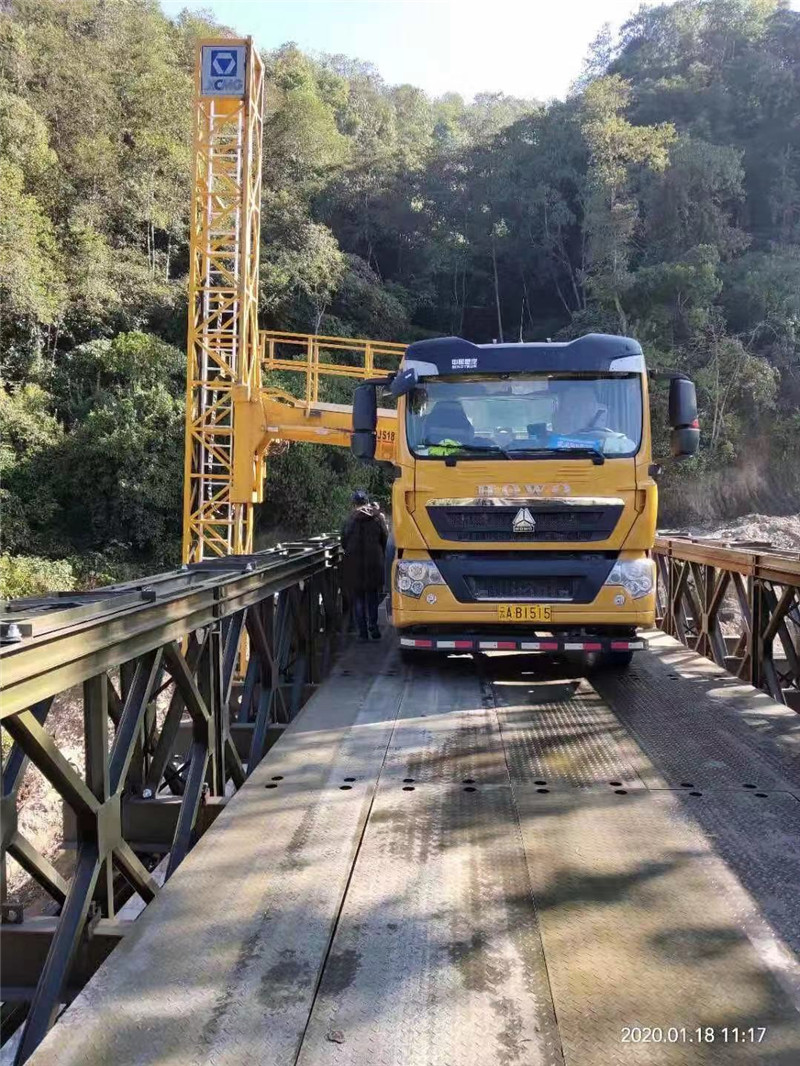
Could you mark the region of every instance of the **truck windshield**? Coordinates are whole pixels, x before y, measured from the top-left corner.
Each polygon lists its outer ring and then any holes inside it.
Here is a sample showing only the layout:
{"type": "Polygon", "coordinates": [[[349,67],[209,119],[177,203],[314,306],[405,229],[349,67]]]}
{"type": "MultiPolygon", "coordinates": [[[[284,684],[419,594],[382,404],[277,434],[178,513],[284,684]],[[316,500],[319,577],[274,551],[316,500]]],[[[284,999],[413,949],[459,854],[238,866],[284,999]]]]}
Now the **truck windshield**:
{"type": "Polygon", "coordinates": [[[411,451],[420,458],[456,455],[460,458],[519,458],[564,453],[564,458],[590,455],[615,457],[635,455],[642,440],[642,395],[640,374],[566,375],[526,373],[494,377],[486,375],[423,380],[409,397],[406,420],[407,437],[411,451]]]}

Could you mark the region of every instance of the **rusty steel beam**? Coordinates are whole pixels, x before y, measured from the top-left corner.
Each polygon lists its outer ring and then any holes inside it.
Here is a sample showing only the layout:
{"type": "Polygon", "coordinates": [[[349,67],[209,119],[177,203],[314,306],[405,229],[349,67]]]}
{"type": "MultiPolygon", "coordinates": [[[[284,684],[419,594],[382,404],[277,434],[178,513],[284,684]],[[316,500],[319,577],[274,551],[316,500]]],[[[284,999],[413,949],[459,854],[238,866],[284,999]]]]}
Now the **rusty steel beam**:
{"type": "Polygon", "coordinates": [[[671,537],[657,538],[653,552],[657,560],[659,620],[665,631],[725,668],[732,666],[743,680],[763,689],[775,700],[793,707],[800,705],[800,553],[758,550],[671,537]],[[719,615],[727,597],[732,598],[737,610],[731,623],[737,630],[732,639],[733,652],[729,649],[730,636],[723,633],[719,615]]]}
{"type": "Polygon", "coordinates": [[[162,575],[85,594],[61,594],[12,603],[0,615],[0,684],[2,728],[13,742],[4,761],[0,843],[0,907],[3,967],[0,1001],[25,1007],[4,1013],[4,1028],[23,1026],[15,1062],[24,1063],[44,1037],[62,1003],[70,1001],[119,937],[94,933],[115,918],[115,909],[136,892],[147,905],[160,887],[150,868],[154,854],[168,855],[164,866],[169,877],[269,747],[309,690],[304,678],[322,676],[321,644],[336,645],[338,616],[330,604],[338,599],[340,550],[337,539],[320,538],[245,557],[207,561],[162,575]],[[17,830],[17,802],[27,761],[37,766],[64,804],[64,844],[76,848],[75,870],[69,878],[17,830]],[[74,767],[45,726],[48,711],[61,692],[80,684],[86,759],[83,774],[74,767]],[[9,897],[5,868],[6,855],[15,859],[61,912],[46,925],[31,926],[22,903],[9,897]],[[241,681],[235,675],[245,632],[249,640],[250,660],[241,681]]]}

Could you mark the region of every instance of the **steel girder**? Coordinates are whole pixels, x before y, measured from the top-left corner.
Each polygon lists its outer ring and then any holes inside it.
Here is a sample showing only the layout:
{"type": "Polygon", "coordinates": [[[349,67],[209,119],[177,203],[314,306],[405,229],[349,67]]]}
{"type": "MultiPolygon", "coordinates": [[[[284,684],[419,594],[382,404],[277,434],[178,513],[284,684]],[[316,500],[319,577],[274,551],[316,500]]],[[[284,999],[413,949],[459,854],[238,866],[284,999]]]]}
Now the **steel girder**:
{"type": "Polygon", "coordinates": [[[0,1000],[16,1006],[3,1009],[4,1029],[26,1021],[16,1060],[22,1064],[43,1038],[63,1003],[71,999],[124,933],[125,921],[116,917],[120,904],[136,893],[145,905],[159,891],[154,869],[160,860],[168,878],[225,803],[226,788],[240,786],[316,683],[324,677],[337,650],[341,620],[338,542],[320,538],[246,556],[195,564],[170,573],[85,594],[63,594],[12,603],[2,616],[2,727],[12,742],[3,766],[0,877],[3,922],[0,926],[0,1000]],[[53,860],[39,853],[18,829],[17,802],[25,770],[32,761],[65,802],[65,846],[74,848],[74,864],[67,850],[53,860]],[[48,715],[61,693],[78,685],[84,728],[85,769],[81,774],[68,760],[46,728],[48,715]],[[52,901],[46,921],[26,917],[22,901],[8,898],[5,856],[10,855],[52,901]],[[244,634],[250,647],[246,673],[236,677],[244,634]]]}
{"type": "Polygon", "coordinates": [[[775,700],[800,710],[800,558],[797,554],[751,550],[674,538],[658,538],[654,550],[658,572],[658,624],[668,633],[756,687],[762,688],[775,700]]]}

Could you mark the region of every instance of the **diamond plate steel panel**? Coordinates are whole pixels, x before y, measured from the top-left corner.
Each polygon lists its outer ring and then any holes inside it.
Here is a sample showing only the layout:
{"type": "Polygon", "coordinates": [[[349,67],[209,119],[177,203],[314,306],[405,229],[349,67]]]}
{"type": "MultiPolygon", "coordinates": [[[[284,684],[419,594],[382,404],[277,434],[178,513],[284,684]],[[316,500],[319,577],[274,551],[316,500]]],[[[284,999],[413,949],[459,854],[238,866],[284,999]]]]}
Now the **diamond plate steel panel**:
{"type": "Polygon", "coordinates": [[[314,696],[238,792],[117,949],[80,994],[29,1061],[37,1066],[184,1066],[188,1063],[227,1066],[294,1063],[369,810],[372,796],[404,688],[402,677],[381,677],[388,651],[374,646],[356,653],[373,667],[359,675],[340,670],[314,696]]]}
{"type": "Polygon", "coordinates": [[[511,792],[507,787],[449,788],[434,785],[408,786],[392,781],[379,787],[297,1066],[536,1066],[563,1063],[511,792]]]}
{"type": "Polygon", "coordinates": [[[587,789],[639,788],[664,784],[656,775],[650,762],[618,719],[586,681],[574,680],[533,682],[496,679],[491,684],[511,778],[515,786],[532,784],[554,788],[563,787],[587,789]]]}
{"type": "Polygon", "coordinates": [[[444,784],[456,784],[471,780],[507,784],[508,777],[503,749],[491,700],[482,691],[473,660],[444,661],[416,666],[410,676],[410,687],[397,723],[387,755],[383,776],[407,782],[432,782],[444,784]]]}
{"type": "Polygon", "coordinates": [[[566,1063],[576,1066],[750,1064],[794,1066],[800,1061],[800,1016],[765,955],[755,949],[745,930],[744,914],[758,924],[758,912],[703,836],[683,815],[680,801],[670,793],[636,792],[621,796],[592,793],[541,796],[524,789],[516,798],[566,1063]],[[624,1026],[684,1028],[690,1038],[698,1027],[715,1029],[714,1043],[626,1043],[624,1026]],[[726,1027],[766,1026],[767,1033],[763,1044],[723,1042],[721,1030],[726,1027]]]}
{"type": "Polygon", "coordinates": [[[671,639],[660,635],[651,644],[652,651],[635,657],[632,666],[626,673],[598,675],[593,680],[596,688],[673,787],[688,782],[700,788],[739,788],[750,782],[765,791],[790,791],[800,796],[800,716],[732,677],[671,639]]]}
{"type": "Polygon", "coordinates": [[[800,803],[788,790],[798,785],[795,742],[800,724],[762,695],[722,681],[681,645],[640,656],[627,676],[596,676],[599,696],[570,663],[498,657],[483,663],[484,683],[472,661],[431,662],[402,672],[384,647],[355,647],[281,739],[31,1060],[35,1066],[263,1063],[267,1066],[550,1066],[800,1064],[800,965],[778,938],[799,949],[800,803]],[[714,1028],[715,1043],[624,1043],[623,1025],[685,1028],[688,1042],[697,1026],[714,1028]],[[762,1044],[724,1042],[725,1027],[767,1026],[762,1044]]]}
{"type": "Polygon", "coordinates": [[[750,792],[703,792],[702,797],[678,792],[675,797],[682,802],[684,811],[692,817],[713,842],[717,854],[728,863],[753,898],[776,933],[800,957],[800,803],[791,795],[783,793],[750,792]]]}

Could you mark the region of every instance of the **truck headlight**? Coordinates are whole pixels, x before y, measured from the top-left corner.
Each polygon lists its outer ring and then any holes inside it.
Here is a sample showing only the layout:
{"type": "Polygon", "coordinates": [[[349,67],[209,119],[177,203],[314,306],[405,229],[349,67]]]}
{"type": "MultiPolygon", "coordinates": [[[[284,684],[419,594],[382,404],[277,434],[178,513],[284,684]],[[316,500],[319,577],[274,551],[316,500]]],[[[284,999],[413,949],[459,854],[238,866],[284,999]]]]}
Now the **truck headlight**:
{"type": "Polygon", "coordinates": [[[395,587],[401,594],[415,598],[419,598],[426,587],[430,585],[444,585],[445,583],[437,567],[433,562],[422,560],[399,560],[395,568],[395,587]]]}
{"type": "Polygon", "coordinates": [[[619,560],[615,563],[604,585],[622,586],[634,600],[642,598],[652,593],[655,585],[655,563],[649,559],[635,559],[631,560],[619,560]]]}

